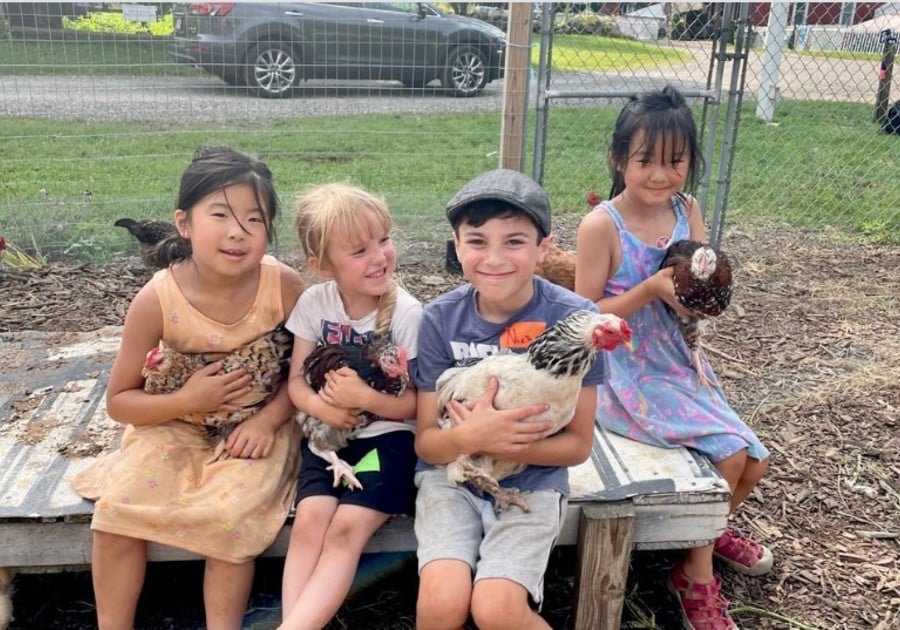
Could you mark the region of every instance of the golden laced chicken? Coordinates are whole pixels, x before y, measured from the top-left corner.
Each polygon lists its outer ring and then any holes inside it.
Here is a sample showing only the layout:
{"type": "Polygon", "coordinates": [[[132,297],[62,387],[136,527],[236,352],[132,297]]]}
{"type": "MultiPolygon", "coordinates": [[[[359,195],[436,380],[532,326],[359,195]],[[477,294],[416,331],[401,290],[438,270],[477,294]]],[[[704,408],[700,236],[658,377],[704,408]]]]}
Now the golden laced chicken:
{"type": "Polygon", "coordinates": [[[673,267],[673,280],[675,296],[679,303],[697,314],[692,316],[678,316],[680,330],[691,352],[691,361],[698,375],[698,383],[702,386],[708,386],[709,382],[702,364],[702,347],[700,331],[700,320],[708,316],[717,316],[725,310],[729,304],[732,293],[732,273],[730,263],[725,253],[707,244],[685,239],[671,243],[659,268],[673,267]]]}
{"type": "MultiPolygon", "coordinates": [[[[319,345],[307,356],[303,364],[303,374],[313,391],[318,392],[325,386],[327,373],[345,367],[352,369],[372,389],[399,397],[404,393],[409,382],[406,350],[391,342],[389,335],[376,335],[364,346],[338,345],[319,345]]],[[[350,488],[362,489],[362,485],[353,473],[353,467],[338,457],[337,452],[346,446],[349,441],[378,416],[361,410],[357,412],[360,422],[351,429],[338,429],[309,414],[298,412],[295,417],[308,441],[309,448],[315,454],[330,463],[329,470],[333,471],[335,488],[345,479],[350,488]]]]}
{"type": "MultiPolygon", "coordinates": [[[[564,250],[553,244],[549,249],[543,261],[537,264],[535,273],[553,283],[573,291],[575,286],[576,252],[564,250]]],[[[591,209],[604,201],[594,190],[587,192],[586,200],[591,209]]]]}
{"type": "MultiPolygon", "coordinates": [[[[144,265],[151,270],[156,270],[167,266],[166,257],[158,249],[157,244],[176,233],[176,226],[165,221],[145,220],[136,220],[128,218],[120,218],[113,224],[117,227],[123,227],[138,240],[141,259],[144,265]]],[[[187,245],[176,242],[173,246],[183,247],[187,245]]]]}
{"type": "MultiPolygon", "coordinates": [[[[552,421],[551,434],[563,429],[573,418],[583,379],[600,350],[608,351],[630,342],[632,333],[626,321],[614,315],[579,309],[539,334],[529,345],[525,353],[492,355],[471,366],[448,368],[437,380],[436,387],[441,427],[449,428],[449,420],[445,417],[446,406],[451,399],[465,403],[473,402],[484,394],[492,377],[498,377],[500,387],[492,403],[496,409],[507,409],[542,403],[549,404],[549,410],[530,419],[535,422],[552,421]]],[[[498,481],[524,470],[525,464],[495,459],[486,455],[460,455],[446,467],[449,480],[457,484],[468,483],[494,497],[496,509],[500,511],[515,505],[528,512],[528,504],[518,489],[501,487],[498,481]]]]}
{"type": "Polygon", "coordinates": [[[145,380],[144,390],[151,394],[169,393],[181,388],[188,379],[199,369],[213,362],[222,361],[221,371],[227,373],[243,368],[251,376],[250,393],[234,402],[242,407],[240,411],[199,413],[191,414],[180,419],[205,427],[207,443],[213,447],[226,439],[237,425],[253,415],[269,402],[288,373],[290,358],[293,346],[293,335],[282,326],[229,353],[182,353],[174,350],[162,341],[148,352],[142,372],[145,380]]]}

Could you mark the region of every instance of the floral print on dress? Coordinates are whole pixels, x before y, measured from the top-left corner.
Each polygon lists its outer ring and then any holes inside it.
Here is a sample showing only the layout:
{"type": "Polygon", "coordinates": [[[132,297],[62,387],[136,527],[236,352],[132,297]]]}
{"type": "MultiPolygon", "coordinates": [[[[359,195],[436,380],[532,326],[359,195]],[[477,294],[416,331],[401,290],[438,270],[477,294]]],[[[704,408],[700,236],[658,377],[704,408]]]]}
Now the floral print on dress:
{"type": "MultiPolygon", "coordinates": [[[[119,533],[185,549],[204,556],[235,563],[247,562],[269,547],[283,527],[292,502],[296,480],[297,452],[300,441],[296,423],[288,422],[278,428],[270,456],[256,461],[223,456],[207,444],[203,428],[178,419],[157,425],[126,426],[118,449],[101,457],[73,478],[72,485],[80,495],[97,501],[92,523],[93,530],[119,533]]],[[[217,323],[195,309],[185,297],[167,269],[156,273],[152,282],[160,298],[161,312],[166,314],[162,340],[182,352],[231,351],[274,329],[284,321],[279,263],[267,256],[262,263],[254,323],[250,326],[246,319],[233,324],[217,323]]]]}
{"type": "MultiPolygon", "coordinates": [[[[610,431],[644,443],[668,448],[682,446],[696,450],[717,463],[746,448],[750,457],[763,460],[770,454],[753,432],[737,415],[728,403],[710,365],[704,358],[704,368],[710,377],[710,387],[702,387],[690,362],[690,352],[679,330],[676,315],[660,300],[655,300],[626,318],[634,333],[632,352],[621,347],[607,354],[610,378],[598,388],[597,423],[610,431]]],[[[618,229],[622,253],[620,264],[607,282],[604,297],[620,295],[656,273],[670,243],[691,236],[682,198],[675,196],[671,201],[676,220],[672,236],[658,238],[656,247],[646,244],[629,232],[617,210],[610,202],[604,202],[592,211],[608,213],[618,229]]]]}

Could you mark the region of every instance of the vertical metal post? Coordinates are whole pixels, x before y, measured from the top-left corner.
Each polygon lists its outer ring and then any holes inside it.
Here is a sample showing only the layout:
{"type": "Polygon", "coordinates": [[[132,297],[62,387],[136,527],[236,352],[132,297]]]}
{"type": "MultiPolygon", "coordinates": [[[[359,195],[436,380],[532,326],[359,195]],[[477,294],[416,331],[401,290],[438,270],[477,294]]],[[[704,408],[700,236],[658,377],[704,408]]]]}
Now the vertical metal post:
{"type": "Polygon", "coordinates": [[[743,95],[752,33],[749,22],[749,3],[742,3],[735,33],[735,51],[732,57],[732,68],[727,103],[722,142],[720,149],[715,200],[710,232],[710,243],[717,247],[721,241],[732,170],[743,95]]]}
{"type": "Polygon", "coordinates": [[[785,2],[772,2],[767,25],[767,30],[760,81],[760,86],[757,92],[757,100],[756,117],[766,122],[772,122],[774,117],[774,110],[777,99],[780,76],[780,68],[783,58],[783,49],[787,25],[789,4],[785,2]]]}
{"type": "Polygon", "coordinates": [[[715,155],[716,140],[719,112],[719,103],[721,99],[725,64],[728,59],[728,50],[729,28],[732,20],[734,4],[723,4],[719,6],[720,11],[719,38],[714,42],[709,74],[707,80],[707,90],[713,89],[715,96],[708,108],[704,107],[705,113],[703,125],[707,129],[706,146],[704,152],[704,159],[706,168],[701,179],[699,200],[704,212],[709,212],[708,201],[713,159],[715,155]]]}
{"type": "Polygon", "coordinates": [[[886,119],[889,105],[893,66],[897,50],[897,34],[890,29],[885,29],[880,34],[883,44],[882,57],[879,68],[878,86],[875,105],[874,118],[876,122],[883,123],[886,119]]]}
{"type": "Polygon", "coordinates": [[[551,3],[543,1],[540,37],[539,60],[535,90],[535,132],[532,167],[532,179],[543,185],[544,167],[546,152],[547,130],[549,111],[549,100],[545,96],[545,92],[550,88],[554,16],[551,3]]]}

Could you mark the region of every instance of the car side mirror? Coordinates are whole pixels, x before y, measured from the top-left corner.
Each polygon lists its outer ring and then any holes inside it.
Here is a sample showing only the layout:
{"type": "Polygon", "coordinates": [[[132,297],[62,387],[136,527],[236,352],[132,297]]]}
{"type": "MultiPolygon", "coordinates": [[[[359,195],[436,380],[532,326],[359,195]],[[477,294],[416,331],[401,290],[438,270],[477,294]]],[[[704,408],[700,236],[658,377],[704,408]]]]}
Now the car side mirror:
{"type": "Polygon", "coordinates": [[[424,3],[417,3],[417,9],[418,7],[417,15],[419,19],[424,19],[429,13],[427,8],[424,3]]]}

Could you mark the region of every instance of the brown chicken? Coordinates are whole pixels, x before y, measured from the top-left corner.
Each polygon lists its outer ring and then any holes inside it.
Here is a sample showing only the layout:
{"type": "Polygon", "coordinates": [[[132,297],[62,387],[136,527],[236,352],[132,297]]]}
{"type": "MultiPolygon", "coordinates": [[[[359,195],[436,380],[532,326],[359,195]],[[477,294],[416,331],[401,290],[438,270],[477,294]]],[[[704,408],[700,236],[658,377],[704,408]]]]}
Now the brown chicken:
{"type": "MultiPolygon", "coordinates": [[[[554,244],[550,247],[545,258],[536,268],[536,274],[558,285],[573,291],[575,290],[576,252],[563,250],[554,244]]],[[[604,200],[594,191],[587,192],[586,200],[591,209],[604,200]]]]}
{"type": "Polygon", "coordinates": [[[575,281],[576,254],[573,252],[562,250],[554,244],[549,249],[543,261],[537,265],[535,272],[538,275],[558,285],[574,291],[575,281]]]}
{"type": "MultiPolygon", "coordinates": [[[[365,346],[334,345],[319,346],[308,355],[303,364],[303,375],[314,391],[318,392],[326,385],[326,373],[348,366],[374,390],[397,396],[403,395],[409,382],[406,350],[392,343],[388,335],[374,336],[365,346]]],[[[335,488],[344,479],[351,488],[361,489],[362,485],[353,473],[353,467],[338,457],[337,451],[341,449],[366,426],[377,417],[365,411],[358,411],[360,422],[349,430],[337,429],[308,414],[299,411],[295,417],[308,441],[310,450],[330,464],[329,469],[333,471],[335,488]]]]}
{"type": "MultiPolygon", "coordinates": [[[[160,251],[158,246],[161,241],[176,233],[176,227],[172,224],[164,221],[144,220],[136,220],[128,218],[120,218],[113,224],[118,227],[124,227],[138,240],[141,259],[143,263],[148,269],[155,270],[166,267],[169,259],[164,252],[160,251]]],[[[172,246],[182,249],[188,244],[175,241],[172,246]]],[[[181,258],[186,256],[177,256],[181,258]]]]}
{"type": "Polygon", "coordinates": [[[732,273],[730,263],[725,253],[709,245],[690,240],[681,240],[671,243],[659,268],[673,267],[673,280],[675,296],[680,304],[695,312],[694,316],[678,316],[680,330],[691,352],[691,360],[698,374],[698,380],[701,386],[708,386],[708,378],[702,366],[702,346],[700,330],[700,320],[708,316],[716,316],[722,313],[729,304],[732,293],[732,273]]]}
{"type": "Polygon", "coordinates": [[[250,385],[252,391],[235,403],[243,407],[237,412],[216,412],[191,414],[181,419],[204,426],[208,443],[212,446],[227,438],[236,426],[253,415],[269,402],[288,373],[289,363],[293,345],[293,335],[282,326],[275,330],[229,353],[182,353],[174,350],[162,341],[147,354],[142,372],[145,380],[144,390],[151,394],[169,393],[178,390],[199,369],[216,361],[223,361],[221,372],[230,372],[243,368],[252,378],[250,385]]]}
{"type": "MultiPolygon", "coordinates": [[[[547,411],[532,418],[536,422],[550,420],[553,425],[549,433],[555,433],[569,424],[573,418],[583,379],[600,350],[611,350],[631,340],[631,330],[626,322],[614,315],[579,309],[537,336],[529,345],[526,353],[492,355],[471,366],[450,368],[442,373],[435,385],[442,428],[450,427],[445,412],[449,401],[471,402],[483,396],[492,376],[499,378],[499,389],[492,403],[496,409],[508,409],[543,403],[550,405],[547,411]]],[[[497,511],[516,505],[525,511],[529,510],[527,502],[517,489],[500,487],[498,481],[524,470],[525,465],[517,462],[496,460],[486,455],[462,455],[446,466],[449,480],[457,484],[468,483],[494,497],[497,511]]]]}

